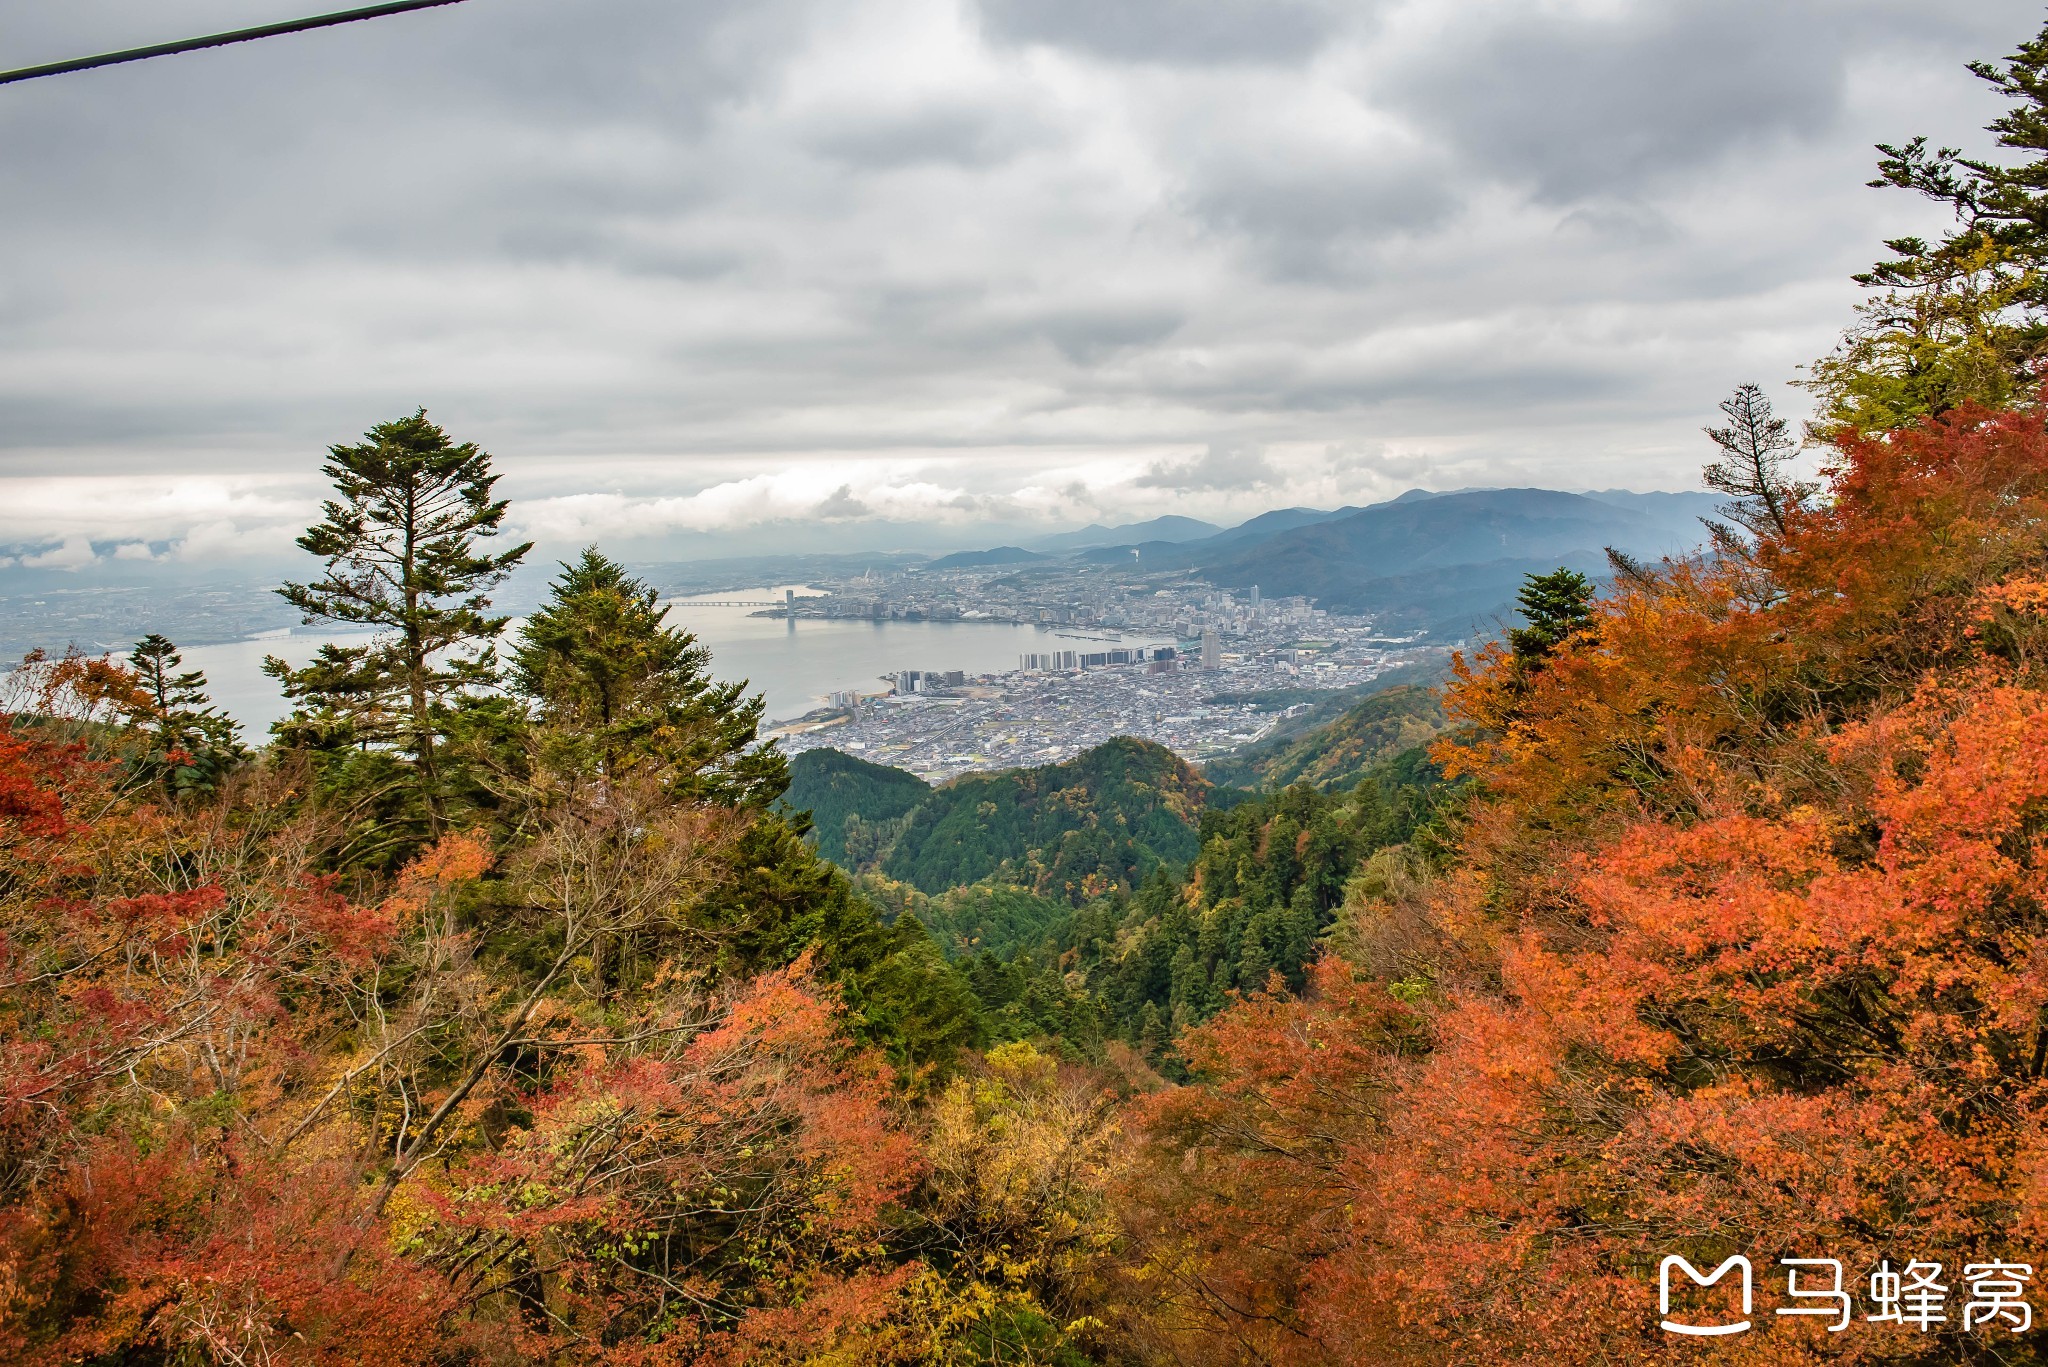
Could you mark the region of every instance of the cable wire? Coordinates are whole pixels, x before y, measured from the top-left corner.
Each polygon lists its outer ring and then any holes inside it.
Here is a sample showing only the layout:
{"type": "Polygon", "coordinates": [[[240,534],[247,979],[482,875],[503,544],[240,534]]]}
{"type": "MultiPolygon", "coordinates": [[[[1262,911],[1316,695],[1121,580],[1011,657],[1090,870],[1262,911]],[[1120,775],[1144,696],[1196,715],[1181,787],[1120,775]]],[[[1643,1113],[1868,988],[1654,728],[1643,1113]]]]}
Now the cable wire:
{"type": "Polygon", "coordinates": [[[464,2],[460,0],[394,0],[390,2],[298,20],[289,21],[95,56],[0,72],[0,84],[7,84],[227,45],[464,2]]]}

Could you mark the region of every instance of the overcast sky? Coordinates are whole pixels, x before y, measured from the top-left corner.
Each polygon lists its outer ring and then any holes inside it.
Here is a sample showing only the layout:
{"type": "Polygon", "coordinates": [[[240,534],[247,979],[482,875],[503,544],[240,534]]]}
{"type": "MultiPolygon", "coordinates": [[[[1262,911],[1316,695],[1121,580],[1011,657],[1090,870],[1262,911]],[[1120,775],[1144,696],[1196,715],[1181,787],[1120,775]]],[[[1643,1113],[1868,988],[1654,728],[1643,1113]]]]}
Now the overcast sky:
{"type": "MultiPolygon", "coordinates": [[[[1184,513],[1230,523],[1270,506],[1376,501],[1412,486],[1691,487],[1715,401],[1752,378],[1798,413],[1797,368],[1833,344],[1882,237],[1940,221],[1900,193],[1866,190],[1876,143],[1922,133],[1971,145],[2001,106],[1961,64],[2010,51],[2044,20],[2030,0],[739,0],[473,0],[446,9],[0,89],[0,547],[47,566],[164,554],[194,562],[285,548],[317,500],[322,448],[417,406],[498,456],[522,527],[546,539],[679,554],[901,538],[905,522],[977,531],[1184,513]]],[[[0,66],[16,66],[336,8],[336,0],[0,0],[0,66]]]]}

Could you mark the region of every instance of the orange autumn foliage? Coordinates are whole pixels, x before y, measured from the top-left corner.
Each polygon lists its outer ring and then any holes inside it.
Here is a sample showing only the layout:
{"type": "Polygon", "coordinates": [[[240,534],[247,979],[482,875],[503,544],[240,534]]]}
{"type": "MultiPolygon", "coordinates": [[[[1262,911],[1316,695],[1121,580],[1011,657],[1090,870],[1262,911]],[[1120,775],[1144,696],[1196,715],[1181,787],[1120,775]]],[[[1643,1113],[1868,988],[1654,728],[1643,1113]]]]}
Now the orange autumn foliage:
{"type": "Polygon", "coordinates": [[[821,1348],[861,1332],[887,1305],[908,1275],[877,1258],[881,1221],[920,1175],[916,1144],[889,1109],[890,1072],[876,1055],[850,1048],[840,1032],[837,1003],[812,980],[806,960],[762,976],[722,1008],[646,1024],[637,1048],[590,1049],[526,1104],[531,1118],[494,1148],[400,1190],[406,1243],[422,1263],[441,1271],[472,1315],[471,1334],[510,1360],[659,1364],[749,1361],[805,1343],[821,1348]]]}
{"type": "Polygon", "coordinates": [[[1349,909],[1360,946],[1408,945],[1398,962],[1326,960],[1306,1001],[1251,1001],[1197,1035],[1191,1051],[1206,1081],[1152,1104],[1150,1177],[1131,1196],[1153,1218],[1142,1282],[1167,1288],[1148,1324],[1170,1352],[1202,1362],[1649,1362],[2036,1361],[2030,1339],[1961,1324],[1962,1264],[2004,1259],[2041,1265],[2048,1244],[2048,749],[2042,584],[2048,567],[2048,437],[2036,412],[1972,412],[1840,449],[1826,502],[1802,510],[1745,565],[1675,564],[1599,605],[1592,626],[1533,669],[1495,649],[1464,667],[1447,701],[1472,727],[1438,749],[1441,762],[1478,782],[1453,862],[1416,891],[1349,909]],[[1840,1334],[1771,1311],[1787,1304],[1781,1258],[1838,1257],[1855,1291],[1881,1259],[1941,1261],[1957,1296],[1931,1333],[1859,1322],[1840,1334]],[[1737,1252],[1758,1269],[1756,1329],[1703,1347],[1658,1330],[1657,1262],[1678,1253],[1704,1269],[1737,1252]]]}
{"type": "MultiPolygon", "coordinates": [[[[450,907],[479,890],[498,862],[479,837],[450,834],[361,898],[314,871],[319,817],[246,804],[166,812],[121,791],[118,771],[36,722],[0,717],[0,1360],[315,1364],[784,1362],[811,1352],[896,1355],[881,1322],[899,1308],[915,1267],[883,1243],[922,1167],[880,1056],[849,1041],[838,996],[813,975],[809,958],[711,992],[686,973],[663,970],[633,1004],[584,1005],[571,988],[510,984],[540,1005],[512,1019],[530,1033],[475,1055],[486,1075],[436,1146],[392,1178],[390,1115],[403,1117],[398,1143],[454,1091],[453,1051],[502,1023],[500,998],[450,907]],[[380,1172],[397,1190],[387,1205],[377,1198],[380,1172]]],[[[683,815],[619,843],[636,868],[695,870],[688,851],[651,849],[720,826],[683,815]]],[[[574,882],[595,898],[655,894],[604,876],[603,849],[591,843],[574,882]]]]}

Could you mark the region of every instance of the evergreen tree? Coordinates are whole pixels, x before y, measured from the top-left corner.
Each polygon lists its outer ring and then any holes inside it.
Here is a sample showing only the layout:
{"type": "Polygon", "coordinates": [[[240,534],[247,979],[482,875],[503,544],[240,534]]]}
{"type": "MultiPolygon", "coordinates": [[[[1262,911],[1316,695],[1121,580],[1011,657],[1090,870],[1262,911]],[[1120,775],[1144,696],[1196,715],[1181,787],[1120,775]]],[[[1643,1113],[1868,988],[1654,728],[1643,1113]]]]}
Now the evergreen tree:
{"type": "Polygon", "coordinates": [[[222,776],[245,756],[234,721],[212,707],[203,670],[181,671],[182,655],[168,638],[153,632],[137,642],[127,660],[138,682],[138,693],[128,712],[131,724],[147,738],[147,748],[134,764],[137,771],[174,795],[210,791],[222,776]]]}
{"type": "MultiPolygon", "coordinates": [[[[1735,500],[1720,509],[1722,515],[1753,538],[1785,536],[1789,517],[1815,493],[1818,486],[1793,479],[1788,471],[1798,446],[1788,434],[1788,420],[1775,416],[1769,401],[1757,384],[1742,384],[1719,408],[1728,420],[1727,427],[1703,429],[1721,451],[1720,457],[1703,468],[1702,478],[1706,486],[1735,500]]],[[[1725,553],[1739,553],[1743,543],[1728,525],[1707,520],[1717,546],[1725,553]]]]}
{"type": "Polygon", "coordinates": [[[1988,126],[2000,147],[2018,155],[2007,163],[1966,157],[1953,147],[1932,148],[1924,135],[1900,145],[1880,144],[1879,176],[1870,185],[1910,190],[1951,210],[1956,226],[1935,243],[1909,236],[1885,243],[1892,255],[1855,279],[1878,294],[1858,310],[1859,319],[1833,354],[1815,364],[1809,385],[1823,401],[1813,428],[1818,436],[1887,430],[1974,400],[1995,406],[2027,393],[2040,383],[2039,366],[2048,355],[2048,27],[2002,64],[1973,62],[1969,69],[2011,102],[2006,112],[1988,126]]]}
{"type": "Polygon", "coordinates": [[[591,547],[557,577],[547,603],[526,619],[512,654],[511,686],[531,702],[556,743],[555,761],[612,783],[626,771],[653,768],[673,795],[759,809],[775,801],[788,785],[788,764],[777,747],[755,745],[764,703],[760,695],[746,696],[747,682],[718,683],[709,676],[710,653],[686,630],[666,625],[657,591],[591,547]]]}
{"type": "Polygon", "coordinates": [[[1516,602],[1527,626],[1509,630],[1507,637],[1516,659],[1525,665],[1534,665],[1552,653],[1565,639],[1592,623],[1593,584],[1582,574],[1562,567],[1546,575],[1529,574],[1516,602]]]}
{"type": "Polygon", "coordinates": [[[279,732],[286,741],[330,749],[383,750],[403,757],[398,781],[415,795],[431,832],[445,828],[448,787],[440,752],[462,698],[497,682],[493,643],[508,619],[488,614],[490,592],[531,549],[531,542],[493,553],[481,544],[498,535],[508,504],[494,498],[489,455],[472,443],[457,444],[421,412],[371,428],[360,445],[332,447],[324,471],[340,496],[323,504],[323,520],[297,539],[302,548],[325,561],[325,575],[311,584],[289,583],[277,591],[311,622],[328,622],[377,628],[379,636],[367,646],[325,646],[310,666],[295,670],[273,656],[265,665],[298,707],[279,732]]]}

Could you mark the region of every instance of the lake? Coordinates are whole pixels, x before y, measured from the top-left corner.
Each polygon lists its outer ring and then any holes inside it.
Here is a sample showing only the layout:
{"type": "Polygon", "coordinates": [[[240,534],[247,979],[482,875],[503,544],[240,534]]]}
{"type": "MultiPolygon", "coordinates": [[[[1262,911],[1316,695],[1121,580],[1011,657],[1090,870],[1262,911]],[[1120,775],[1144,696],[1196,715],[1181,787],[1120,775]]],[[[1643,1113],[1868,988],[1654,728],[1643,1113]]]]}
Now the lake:
{"type": "MultiPolygon", "coordinates": [[[[1116,641],[1115,633],[1077,633],[1070,629],[978,622],[923,622],[762,618],[749,615],[755,609],[706,606],[707,601],[781,600],[785,587],[807,594],[803,586],[775,586],[671,599],[668,623],[690,630],[712,653],[711,673],[722,681],[745,680],[765,697],[768,720],[787,720],[819,707],[831,691],[884,688],[880,675],[905,669],[992,672],[1016,669],[1020,653],[1051,650],[1050,641],[1116,641]]],[[[275,683],[260,671],[265,655],[276,655],[296,666],[309,662],[324,642],[361,643],[369,637],[304,628],[289,634],[184,649],[185,668],[205,670],[214,702],[243,725],[247,739],[258,742],[288,709],[275,683]]],[[[1156,642],[1161,637],[1128,637],[1131,644],[1156,642]]],[[[508,641],[517,630],[517,621],[506,632],[508,641]]]]}

